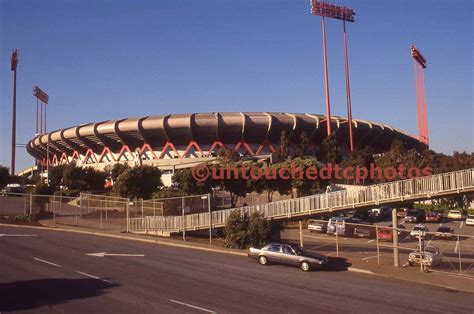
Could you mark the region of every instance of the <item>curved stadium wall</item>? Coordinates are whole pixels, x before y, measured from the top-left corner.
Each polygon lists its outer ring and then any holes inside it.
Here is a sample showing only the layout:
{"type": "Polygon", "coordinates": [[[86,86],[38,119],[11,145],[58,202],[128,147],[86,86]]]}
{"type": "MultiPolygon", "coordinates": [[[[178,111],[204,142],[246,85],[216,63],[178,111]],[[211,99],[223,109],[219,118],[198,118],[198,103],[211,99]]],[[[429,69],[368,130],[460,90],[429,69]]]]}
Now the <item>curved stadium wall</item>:
{"type": "MultiPolygon", "coordinates": [[[[298,143],[304,131],[311,141],[311,149],[315,150],[326,137],[326,117],[322,115],[295,113],[245,112],[216,112],[208,113],[174,114],[112,120],[79,125],[35,136],[27,145],[28,152],[44,166],[48,161],[51,166],[73,162],[83,166],[92,166],[100,168],[118,162],[133,164],[152,164],[167,172],[179,168],[188,167],[212,158],[224,146],[234,149],[243,155],[258,156],[268,155],[277,148],[283,130],[293,145],[298,143]]],[[[352,121],[355,147],[371,147],[377,152],[387,151],[395,139],[402,141],[409,147],[418,149],[422,146],[418,139],[402,131],[380,123],[355,119],[352,121]]],[[[348,151],[348,122],[346,118],[333,116],[330,123],[338,144],[343,150],[348,151]]]]}

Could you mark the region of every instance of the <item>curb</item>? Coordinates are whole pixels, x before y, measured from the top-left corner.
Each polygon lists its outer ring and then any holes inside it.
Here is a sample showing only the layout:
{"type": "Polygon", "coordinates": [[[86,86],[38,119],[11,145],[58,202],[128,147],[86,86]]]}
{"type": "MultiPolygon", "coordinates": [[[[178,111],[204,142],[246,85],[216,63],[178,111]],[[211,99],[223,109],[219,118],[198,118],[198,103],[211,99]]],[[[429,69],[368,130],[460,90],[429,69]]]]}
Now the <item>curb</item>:
{"type": "Polygon", "coordinates": [[[61,228],[51,227],[29,226],[22,225],[6,224],[0,223],[0,226],[7,227],[24,228],[46,230],[53,231],[66,232],[99,236],[112,238],[129,240],[141,242],[150,243],[168,246],[192,249],[205,251],[217,253],[221,253],[234,255],[241,256],[247,256],[247,254],[242,252],[237,252],[226,250],[209,248],[184,244],[172,243],[163,241],[156,239],[156,240],[136,238],[127,236],[122,236],[110,234],[95,232],[78,230],[61,228]]]}
{"type": "Polygon", "coordinates": [[[360,269],[358,268],[348,267],[348,271],[350,271],[360,273],[374,275],[378,275],[372,271],[368,270],[360,269]]]}

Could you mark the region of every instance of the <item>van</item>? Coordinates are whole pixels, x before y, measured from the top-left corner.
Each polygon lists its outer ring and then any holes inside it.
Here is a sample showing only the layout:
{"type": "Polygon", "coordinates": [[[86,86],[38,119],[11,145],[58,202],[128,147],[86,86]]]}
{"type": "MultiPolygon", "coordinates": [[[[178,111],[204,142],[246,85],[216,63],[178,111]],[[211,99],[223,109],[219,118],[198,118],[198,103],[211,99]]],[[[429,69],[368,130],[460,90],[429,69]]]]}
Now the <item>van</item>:
{"type": "Polygon", "coordinates": [[[327,228],[327,234],[336,234],[336,230],[337,231],[337,235],[346,236],[352,236],[354,227],[353,225],[348,225],[348,223],[352,222],[351,218],[347,217],[333,217],[328,221],[327,228]]]}

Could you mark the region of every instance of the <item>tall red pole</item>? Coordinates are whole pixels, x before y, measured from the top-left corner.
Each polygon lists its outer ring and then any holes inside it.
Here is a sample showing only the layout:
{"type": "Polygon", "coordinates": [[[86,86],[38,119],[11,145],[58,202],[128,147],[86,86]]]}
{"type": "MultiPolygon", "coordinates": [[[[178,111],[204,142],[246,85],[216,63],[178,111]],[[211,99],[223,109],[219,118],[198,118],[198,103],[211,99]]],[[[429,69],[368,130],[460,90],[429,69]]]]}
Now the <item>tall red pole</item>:
{"type": "Polygon", "coordinates": [[[326,107],[326,117],[327,131],[327,135],[330,136],[331,134],[331,122],[330,101],[329,89],[328,72],[327,61],[326,42],[325,21],[324,16],[322,16],[322,29],[323,51],[324,66],[325,78],[325,85],[326,107]]]}
{"type": "Polygon", "coordinates": [[[426,107],[426,97],[424,79],[424,68],[421,68],[421,89],[422,91],[421,96],[422,94],[421,100],[422,100],[421,104],[422,108],[423,126],[423,131],[425,144],[429,145],[428,128],[427,114],[426,107]]]}
{"type": "Polygon", "coordinates": [[[350,89],[349,70],[348,59],[347,38],[345,20],[343,20],[344,40],[344,48],[345,64],[346,84],[347,106],[347,111],[349,128],[349,132],[350,150],[352,153],[354,151],[352,122],[351,101],[350,89]]]}
{"type": "Polygon", "coordinates": [[[44,107],[44,132],[46,135],[47,131],[47,105],[45,102],[44,107]]]}
{"type": "Polygon", "coordinates": [[[40,134],[43,134],[43,103],[40,99],[40,134]]]}
{"type": "Polygon", "coordinates": [[[414,71],[415,75],[416,95],[416,102],[417,110],[418,130],[418,137],[421,142],[422,140],[422,133],[421,124],[422,126],[421,117],[421,111],[419,97],[420,94],[419,89],[419,84],[418,69],[418,65],[414,59],[414,71]]]}
{"type": "Polygon", "coordinates": [[[15,168],[16,148],[16,91],[17,73],[16,68],[15,66],[14,72],[13,93],[13,101],[12,122],[12,139],[11,160],[11,174],[14,175],[15,173],[15,168]]]}
{"type": "Polygon", "coordinates": [[[36,98],[36,122],[35,135],[39,134],[38,133],[38,108],[39,110],[38,102],[38,98],[36,98]]]}

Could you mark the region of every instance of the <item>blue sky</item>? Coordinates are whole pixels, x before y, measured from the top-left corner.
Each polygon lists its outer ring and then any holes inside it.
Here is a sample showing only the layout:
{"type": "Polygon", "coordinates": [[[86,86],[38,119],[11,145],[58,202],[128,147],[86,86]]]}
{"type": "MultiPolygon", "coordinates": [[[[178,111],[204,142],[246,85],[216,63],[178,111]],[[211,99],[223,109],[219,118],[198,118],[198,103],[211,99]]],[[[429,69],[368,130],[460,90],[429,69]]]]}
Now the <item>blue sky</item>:
{"type": "MultiPolygon", "coordinates": [[[[309,14],[309,0],[171,0],[165,1],[99,0],[95,1],[49,0],[38,1],[0,0],[0,164],[10,165],[12,82],[10,67],[11,48],[20,48],[20,61],[18,67],[18,143],[25,143],[34,135],[35,101],[32,95],[32,86],[38,85],[49,94],[48,130],[58,129],[83,123],[134,116],[175,113],[225,111],[272,111],[324,113],[325,107],[321,36],[321,19],[309,14]]],[[[472,0],[439,1],[431,0],[378,1],[374,0],[341,0],[336,3],[352,6],[356,11],[356,23],[348,25],[348,37],[353,115],[357,118],[382,122],[413,134],[417,133],[414,74],[409,47],[414,42],[427,58],[426,88],[431,147],[438,152],[474,151],[473,102],[473,35],[472,0]]],[[[328,57],[332,113],[346,116],[346,107],[343,59],[342,22],[327,20],[328,57]]],[[[23,148],[17,150],[17,169],[21,170],[33,162],[23,148]]]]}

